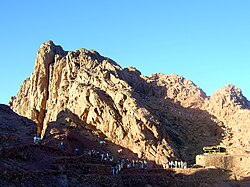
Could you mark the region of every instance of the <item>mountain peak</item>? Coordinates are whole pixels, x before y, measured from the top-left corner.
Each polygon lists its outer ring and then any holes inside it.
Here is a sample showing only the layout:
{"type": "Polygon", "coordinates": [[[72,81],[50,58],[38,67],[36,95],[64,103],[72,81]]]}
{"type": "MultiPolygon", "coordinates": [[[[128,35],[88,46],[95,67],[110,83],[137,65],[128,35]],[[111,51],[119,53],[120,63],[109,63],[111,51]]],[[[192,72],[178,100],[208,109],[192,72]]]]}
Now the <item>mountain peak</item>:
{"type": "Polygon", "coordinates": [[[51,40],[49,40],[45,42],[41,45],[55,45],[53,41],[51,40]]]}
{"type": "Polygon", "coordinates": [[[210,100],[212,103],[216,103],[220,108],[231,108],[231,110],[235,111],[239,108],[250,108],[250,104],[246,97],[243,95],[241,89],[236,86],[232,84],[227,84],[212,94],[210,100]]]}
{"type": "Polygon", "coordinates": [[[40,52],[42,55],[46,53],[47,54],[51,53],[52,56],[56,54],[61,55],[59,56],[64,56],[66,53],[61,46],[57,45],[56,46],[52,40],[47,40],[49,41],[44,42],[40,47],[38,51],[38,56],[40,52]]]}

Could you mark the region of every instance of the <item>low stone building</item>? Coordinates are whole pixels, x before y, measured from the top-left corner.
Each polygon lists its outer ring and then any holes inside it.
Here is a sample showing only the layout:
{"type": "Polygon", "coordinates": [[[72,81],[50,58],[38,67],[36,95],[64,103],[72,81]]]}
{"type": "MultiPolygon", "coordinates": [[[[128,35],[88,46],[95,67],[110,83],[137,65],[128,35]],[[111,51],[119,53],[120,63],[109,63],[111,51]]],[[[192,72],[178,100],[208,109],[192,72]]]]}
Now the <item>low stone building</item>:
{"type": "Polygon", "coordinates": [[[229,170],[238,170],[246,171],[250,170],[250,166],[249,168],[250,162],[250,155],[236,155],[218,154],[203,154],[201,155],[197,155],[196,158],[196,164],[205,167],[209,167],[213,166],[214,167],[221,168],[229,170]]]}

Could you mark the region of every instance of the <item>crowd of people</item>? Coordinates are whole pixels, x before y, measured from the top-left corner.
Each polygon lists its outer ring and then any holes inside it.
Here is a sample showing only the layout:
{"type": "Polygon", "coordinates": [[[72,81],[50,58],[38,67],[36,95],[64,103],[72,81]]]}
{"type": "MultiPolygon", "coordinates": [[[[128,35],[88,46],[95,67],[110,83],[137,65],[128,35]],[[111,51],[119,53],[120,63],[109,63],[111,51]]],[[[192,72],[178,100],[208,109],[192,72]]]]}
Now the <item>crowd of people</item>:
{"type": "Polygon", "coordinates": [[[180,161],[175,161],[177,160],[173,161],[170,161],[166,163],[163,164],[163,168],[165,169],[170,168],[178,168],[187,169],[187,162],[183,162],[182,160],[180,161]]]}
{"type": "MultiPolygon", "coordinates": [[[[145,160],[136,160],[124,159],[119,159],[116,161],[115,161],[113,156],[108,152],[102,151],[97,151],[93,149],[89,150],[85,150],[81,153],[84,155],[88,156],[92,158],[98,159],[104,161],[108,161],[113,162],[113,165],[111,169],[111,173],[112,175],[116,175],[120,173],[122,169],[136,168],[141,169],[147,169],[147,161],[145,160]]],[[[178,168],[187,169],[187,162],[180,161],[174,160],[176,161],[170,161],[166,163],[163,164],[163,168],[165,169],[170,168],[178,168]]],[[[39,135],[35,135],[34,138],[34,143],[35,145],[39,145],[41,142],[41,136],[39,135]]],[[[60,141],[59,147],[61,151],[65,151],[65,145],[63,141],[61,143],[60,141]]],[[[75,148],[74,151],[75,155],[80,155],[80,150],[79,148],[75,148]]]]}
{"type": "Polygon", "coordinates": [[[111,163],[114,159],[112,155],[108,152],[101,151],[97,151],[92,149],[93,150],[87,150],[83,153],[86,155],[91,156],[89,157],[94,158],[106,161],[111,161],[111,163]]]}
{"type": "Polygon", "coordinates": [[[113,156],[110,153],[102,151],[98,151],[91,149],[93,150],[86,150],[84,153],[84,154],[89,156],[92,158],[101,159],[99,160],[105,161],[109,161],[114,163],[111,169],[111,174],[114,175],[118,174],[120,173],[122,169],[133,168],[137,168],[146,169],[147,165],[147,161],[146,160],[142,161],[143,160],[136,160],[124,159],[119,159],[116,161],[115,161],[113,156]]]}
{"type": "Polygon", "coordinates": [[[136,168],[139,169],[147,169],[147,161],[145,160],[137,160],[123,159],[119,159],[114,167],[112,167],[111,171],[112,175],[115,175],[120,173],[122,169],[136,168]]]}

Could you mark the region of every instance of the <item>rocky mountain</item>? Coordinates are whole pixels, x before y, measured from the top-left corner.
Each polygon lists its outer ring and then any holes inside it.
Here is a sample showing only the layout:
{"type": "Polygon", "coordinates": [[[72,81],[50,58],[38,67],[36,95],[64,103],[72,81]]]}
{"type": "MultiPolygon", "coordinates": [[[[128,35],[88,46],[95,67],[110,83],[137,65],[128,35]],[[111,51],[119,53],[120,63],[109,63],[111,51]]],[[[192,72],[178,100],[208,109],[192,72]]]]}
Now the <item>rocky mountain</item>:
{"type": "Polygon", "coordinates": [[[43,43],[39,50],[35,63],[34,71],[30,77],[24,81],[17,95],[11,99],[10,104],[11,108],[20,115],[25,116],[35,121],[45,140],[52,137],[58,141],[73,140],[68,136],[73,129],[80,134],[94,140],[105,140],[137,154],[137,156],[160,164],[172,159],[179,158],[190,162],[194,162],[195,155],[201,152],[203,146],[220,144],[228,146],[233,154],[239,144],[243,151],[249,149],[249,134],[248,130],[250,123],[249,119],[250,105],[239,89],[232,85],[225,86],[209,97],[197,86],[191,81],[177,75],[154,74],[148,77],[143,75],[134,66],[122,69],[117,63],[93,50],[81,49],[69,52],[63,50],[61,46],[57,46],[51,41],[43,43]]]}

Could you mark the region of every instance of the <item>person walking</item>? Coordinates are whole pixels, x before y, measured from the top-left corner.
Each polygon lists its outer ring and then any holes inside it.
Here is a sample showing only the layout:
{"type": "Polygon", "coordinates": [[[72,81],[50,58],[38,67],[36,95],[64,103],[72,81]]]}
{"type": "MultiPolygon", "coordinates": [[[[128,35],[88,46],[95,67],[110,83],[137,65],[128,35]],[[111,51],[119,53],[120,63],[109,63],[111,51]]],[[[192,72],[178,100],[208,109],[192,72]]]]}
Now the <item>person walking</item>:
{"type": "Polygon", "coordinates": [[[113,167],[111,168],[112,174],[113,177],[115,174],[115,167],[113,167]]]}
{"type": "Polygon", "coordinates": [[[38,143],[37,137],[35,133],[33,140],[34,144],[37,145],[38,143]]]}
{"type": "Polygon", "coordinates": [[[65,147],[64,142],[61,142],[60,145],[60,149],[61,151],[65,151],[65,147]]]}

